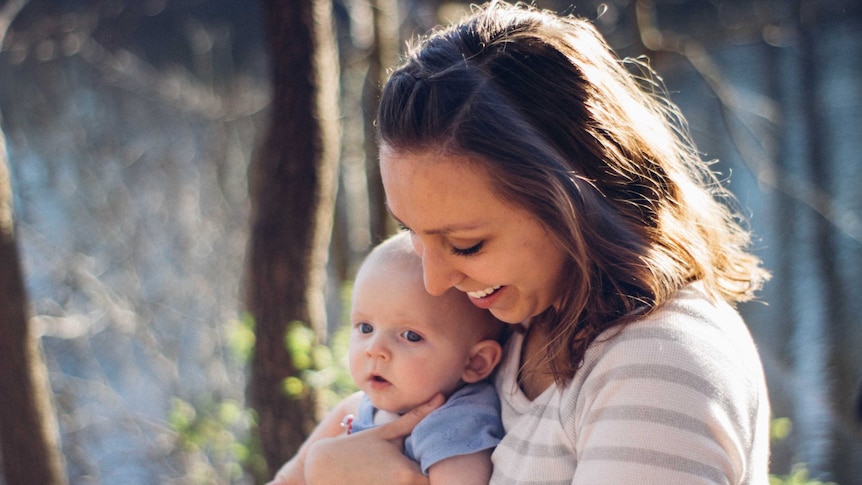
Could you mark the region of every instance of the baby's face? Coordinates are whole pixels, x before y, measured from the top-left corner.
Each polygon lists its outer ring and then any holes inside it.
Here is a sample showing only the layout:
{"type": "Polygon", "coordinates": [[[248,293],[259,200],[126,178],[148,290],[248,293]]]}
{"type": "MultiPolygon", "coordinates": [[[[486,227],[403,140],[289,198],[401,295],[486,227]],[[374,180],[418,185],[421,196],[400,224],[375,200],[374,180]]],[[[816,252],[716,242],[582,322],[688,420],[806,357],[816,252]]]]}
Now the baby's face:
{"type": "Polygon", "coordinates": [[[397,271],[391,269],[387,271],[368,271],[360,275],[355,284],[351,314],[350,363],[351,374],[358,387],[368,395],[376,407],[391,412],[402,413],[422,404],[440,391],[449,396],[459,385],[472,347],[477,341],[474,332],[468,331],[471,319],[458,310],[464,306],[451,304],[451,297],[434,297],[425,292],[420,273],[413,271],[397,271]]]}

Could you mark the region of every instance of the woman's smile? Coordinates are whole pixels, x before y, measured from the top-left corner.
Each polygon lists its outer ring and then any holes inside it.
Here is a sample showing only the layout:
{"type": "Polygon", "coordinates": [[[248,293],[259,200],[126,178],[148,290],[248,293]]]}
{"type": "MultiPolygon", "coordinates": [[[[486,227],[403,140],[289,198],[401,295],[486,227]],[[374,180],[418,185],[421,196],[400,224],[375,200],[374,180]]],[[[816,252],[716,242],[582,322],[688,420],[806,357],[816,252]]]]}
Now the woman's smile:
{"type": "Polygon", "coordinates": [[[470,291],[466,292],[469,297],[475,299],[480,299],[488,296],[499,290],[502,286],[498,285],[496,286],[490,287],[486,289],[477,291],[470,291]]]}
{"type": "Polygon", "coordinates": [[[467,292],[467,295],[472,303],[479,308],[491,310],[498,303],[498,299],[500,299],[505,292],[505,287],[501,286],[497,286],[475,292],[467,292]]]}

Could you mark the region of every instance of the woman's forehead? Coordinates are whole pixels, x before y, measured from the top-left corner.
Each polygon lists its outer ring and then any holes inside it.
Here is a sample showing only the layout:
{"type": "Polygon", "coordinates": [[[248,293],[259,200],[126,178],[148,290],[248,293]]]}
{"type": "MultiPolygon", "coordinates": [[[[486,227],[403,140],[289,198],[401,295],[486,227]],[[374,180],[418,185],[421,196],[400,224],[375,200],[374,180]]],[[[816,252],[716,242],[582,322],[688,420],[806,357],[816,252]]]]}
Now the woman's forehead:
{"type": "Polygon", "coordinates": [[[414,225],[422,221],[421,230],[430,234],[444,234],[453,232],[473,230],[484,224],[486,214],[502,207],[504,203],[493,191],[487,171],[465,157],[423,153],[401,153],[381,157],[381,174],[386,194],[387,206],[393,217],[411,229],[419,231],[414,225]]]}

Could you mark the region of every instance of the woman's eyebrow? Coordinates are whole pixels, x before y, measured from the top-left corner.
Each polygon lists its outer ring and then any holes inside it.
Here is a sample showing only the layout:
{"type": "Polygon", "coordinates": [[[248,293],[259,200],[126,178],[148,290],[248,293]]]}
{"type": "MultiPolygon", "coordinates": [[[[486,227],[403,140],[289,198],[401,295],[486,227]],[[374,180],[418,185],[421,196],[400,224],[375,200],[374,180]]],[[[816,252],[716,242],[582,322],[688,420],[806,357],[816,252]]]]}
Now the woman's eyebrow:
{"type": "MultiPolygon", "coordinates": [[[[422,230],[421,233],[427,235],[441,235],[445,236],[455,232],[475,230],[481,228],[483,224],[473,223],[464,223],[462,224],[452,224],[446,225],[440,228],[437,228],[422,230]]],[[[394,220],[404,228],[412,231],[414,230],[398,218],[391,210],[387,202],[385,205],[387,211],[394,220]]]]}

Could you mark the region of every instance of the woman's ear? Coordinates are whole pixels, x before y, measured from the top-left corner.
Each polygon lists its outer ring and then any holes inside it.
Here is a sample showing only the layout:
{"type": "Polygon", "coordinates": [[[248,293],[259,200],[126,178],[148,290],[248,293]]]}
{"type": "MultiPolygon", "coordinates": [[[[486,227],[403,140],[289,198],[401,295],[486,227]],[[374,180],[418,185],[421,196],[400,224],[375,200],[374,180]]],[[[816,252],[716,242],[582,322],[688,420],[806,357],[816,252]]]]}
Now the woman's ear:
{"type": "Polygon", "coordinates": [[[496,340],[482,340],[474,345],[471,349],[469,358],[462,375],[462,380],[467,383],[474,383],[480,381],[489,375],[500,361],[502,357],[502,347],[496,340]]]}

